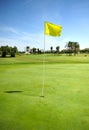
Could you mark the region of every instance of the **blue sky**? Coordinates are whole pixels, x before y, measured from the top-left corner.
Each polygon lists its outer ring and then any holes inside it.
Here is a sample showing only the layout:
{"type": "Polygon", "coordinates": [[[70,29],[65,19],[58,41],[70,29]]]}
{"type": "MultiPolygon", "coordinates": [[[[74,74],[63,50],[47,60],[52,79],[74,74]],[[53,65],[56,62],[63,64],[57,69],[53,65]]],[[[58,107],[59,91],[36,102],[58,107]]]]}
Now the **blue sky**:
{"type": "Polygon", "coordinates": [[[89,48],[89,0],[0,0],[0,46],[5,45],[13,46],[17,46],[19,50],[25,50],[25,46],[30,46],[30,48],[36,47],[37,48],[43,49],[44,47],[44,22],[47,21],[60,25],[63,27],[62,33],[60,37],[57,37],[45,36],[45,40],[46,48],[48,51],[52,45],[54,50],[55,50],[56,46],[60,46],[61,49],[64,49],[65,46],[68,41],[72,41],[79,42],[80,46],[81,49],[85,48],[89,48]]]}

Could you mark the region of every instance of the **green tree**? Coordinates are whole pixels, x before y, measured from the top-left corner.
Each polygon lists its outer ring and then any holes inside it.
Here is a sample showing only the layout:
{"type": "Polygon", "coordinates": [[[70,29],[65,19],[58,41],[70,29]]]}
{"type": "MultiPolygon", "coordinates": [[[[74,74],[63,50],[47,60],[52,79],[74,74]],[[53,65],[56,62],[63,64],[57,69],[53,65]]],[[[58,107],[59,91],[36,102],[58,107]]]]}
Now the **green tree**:
{"type": "Polygon", "coordinates": [[[0,56],[5,57],[6,57],[7,51],[7,46],[1,46],[1,49],[2,55],[0,56]]]}
{"type": "Polygon", "coordinates": [[[56,49],[56,53],[59,53],[60,46],[57,46],[56,49]]]}
{"type": "Polygon", "coordinates": [[[36,54],[36,48],[33,48],[33,54],[36,54]]]}
{"type": "Polygon", "coordinates": [[[52,54],[53,50],[53,47],[52,46],[50,48],[52,54]]]}
{"type": "Polygon", "coordinates": [[[66,44],[67,52],[70,54],[68,55],[72,55],[73,52],[75,56],[79,51],[80,50],[80,46],[78,42],[74,42],[70,41],[66,44]]]}
{"type": "Polygon", "coordinates": [[[78,42],[75,42],[74,45],[74,55],[76,55],[80,50],[80,46],[78,42]]]}
{"type": "Polygon", "coordinates": [[[12,56],[10,57],[15,57],[15,52],[13,51],[11,51],[10,55],[12,56]]]}
{"type": "Polygon", "coordinates": [[[14,46],[13,51],[16,53],[18,53],[18,50],[16,46],[14,46]]]}
{"type": "Polygon", "coordinates": [[[0,47],[1,55],[2,57],[6,57],[6,55],[11,55],[11,57],[15,57],[15,55],[18,51],[17,47],[16,46],[12,47],[8,46],[2,46],[0,47]]]}
{"type": "Polygon", "coordinates": [[[28,45],[26,48],[26,52],[30,53],[28,52],[30,52],[30,47],[28,45]]]}

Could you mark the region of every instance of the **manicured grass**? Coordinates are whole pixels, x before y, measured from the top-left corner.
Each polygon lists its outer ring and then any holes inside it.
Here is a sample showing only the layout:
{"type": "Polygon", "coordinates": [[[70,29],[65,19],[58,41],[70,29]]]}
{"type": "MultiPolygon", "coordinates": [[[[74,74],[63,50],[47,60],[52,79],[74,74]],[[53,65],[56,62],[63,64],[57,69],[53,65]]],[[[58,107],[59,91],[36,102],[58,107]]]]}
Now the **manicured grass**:
{"type": "MultiPolygon", "coordinates": [[[[45,63],[50,64],[61,63],[59,64],[64,63],[66,64],[67,62],[68,64],[71,63],[89,63],[89,57],[88,53],[86,56],[83,54],[82,54],[75,56],[69,56],[63,55],[49,54],[45,54],[45,63]]],[[[6,57],[8,58],[0,58],[0,64],[42,64],[44,56],[43,54],[39,55],[25,55],[17,56],[14,58],[6,57]]]]}
{"type": "Polygon", "coordinates": [[[45,77],[44,98],[39,96],[43,95],[42,94],[42,74],[43,70],[42,63],[42,56],[37,56],[39,55],[34,56],[30,55],[32,56],[22,56],[14,58],[8,58],[0,59],[0,130],[89,130],[89,72],[89,66],[88,61],[89,63],[89,57],[79,56],[75,57],[59,56],[54,56],[48,55],[46,56],[45,73],[45,77]]]}

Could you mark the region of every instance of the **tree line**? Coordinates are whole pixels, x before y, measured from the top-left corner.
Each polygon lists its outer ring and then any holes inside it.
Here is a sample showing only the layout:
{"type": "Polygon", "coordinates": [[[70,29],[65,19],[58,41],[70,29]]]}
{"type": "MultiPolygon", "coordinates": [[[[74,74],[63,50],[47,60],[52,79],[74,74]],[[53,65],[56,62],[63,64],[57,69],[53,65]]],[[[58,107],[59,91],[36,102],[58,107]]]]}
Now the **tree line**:
{"type": "MultiPolygon", "coordinates": [[[[80,50],[80,46],[78,42],[75,42],[69,41],[66,45],[65,47],[66,48],[61,51],[60,50],[60,46],[57,46],[55,50],[54,50],[52,45],[50,48],[50,50],[46,50],[45,53],[55,53],[53,54],[65,53],[71,55],[72,55],[73,52],[75,56],[76,55],[76,53],[77,55],[80,50]]],[[[34,54],[38,53],[36,54],[42,53],[42,51],[38,49],[34,48],[32,49],[31,50],[29,46],[26,47],[26,52],[29,52],[34,54]]]]}
{"type": "Polygon", "coordinates": [[[73,42],[69,41],[66,45],[65,48],[67,49],[62,50],[62,53],[65,53],[70,55],[74,54],[75,55],[79,53],[79,52],[82,53],[88,54],[89,52],[89,48],[87,48],[80,50],[80,46],[78,42],[73,42]]]}
{"type": "MultiPolygon", "coordinates": [[[[35,53],[40,54],[44,53],[44,50],[40,50],[39,48],[32,48],[31,50],[29,46],[27,46],[26,49],[26,54],[32,53],[33,54],[37,54],[35,53]]],[[[45,50],[45,53],[59,53],[60,51],[60,46],[57,46],[55,51],[54,49],[53,51],[53,47],[51,45],[50,50],[45,50]]]]}
{"type": "MultiPolygon", "coordinates": [[[[60,51],[60,46],[57,46],[54,51],[53,46],[50,47],[50,50],[45,50],[45,53],[62,54],[66,54],[71,55],[73,54],[76,55],[80,52],[81,53],[89,53],[89,48],[87,48],[80,50],[80,46],[78,42],[74,42],[70,41],[66,43],[65,47],[66,48],[60,51]]],[[[10,55],[10,57],[15,57],[16,54],[21,53],[23,52],[19,52],[17,47],[16,46],[12,47],[11,47],[7,45],[8,46],[1,46],[0,49],[0,53],[1,57],[6,57],[6,55],[10,55]]],[[[31,50],[29,46],[27,46],[26,49],[27,50],[23,53],[27,54],[31,53],[32,54],[40,54],[44,53],[44,50],[40,50],[39,48],[32,48],[31,50]]]]}
{"type": "Polygon", "coordinates": [[[12,47],[11,47],[7,45],[8,46],[2,46],[0,47],[0,51],[1,57],[6,57],[6,55],[10,55],[11,57],[15,57],[15,55],[18,51],[17,47],[16,46],[12,47]]]}

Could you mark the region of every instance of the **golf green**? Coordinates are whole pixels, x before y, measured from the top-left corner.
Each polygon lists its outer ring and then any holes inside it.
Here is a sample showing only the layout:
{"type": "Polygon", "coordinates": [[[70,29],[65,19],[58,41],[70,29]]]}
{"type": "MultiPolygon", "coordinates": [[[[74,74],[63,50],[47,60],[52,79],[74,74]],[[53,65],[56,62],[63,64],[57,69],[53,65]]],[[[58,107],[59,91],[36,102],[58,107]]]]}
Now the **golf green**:
{"type": "MultiPolygon", "coordinates": [[[[36,59],[29,60],[29,56],[20,57],[25,60],[18,61],[18,57],[14,59],[14,58],[10,59],[6,58],[7,59],[0,59],[1,60],[0,65],[0,130],[89,130],[89,72],[89,64],[85,62],[86,63],[77,63],[67,61],[68,57],[64,57],[66,62],[68,62],[66,64],[62,62],[60,63],[61,56],[57,57],[55,55],[55,60],[56,62],[58,58],[58,62],[51,64],[52,60],[52,56],[47,58],[48,62],[49,63],[46,62],[44,69],[44,97],[40,97],[42,96],[43,78],[43,67],[41,63],[36,63],[37,58],[34,56],[36,59]],[[32,61],[32,63],[29,62],[32,61]],[[33,62],[34,60],[35,64],[33,62]],[[27,59],[24,58],[26,57],[27,59]]],[[[76,61],[71,57],[70,57],[71,61],[76,61]]],[[[87,61],[89,61],[88,56],[87,58],[86,62],[87,61]]]]}

